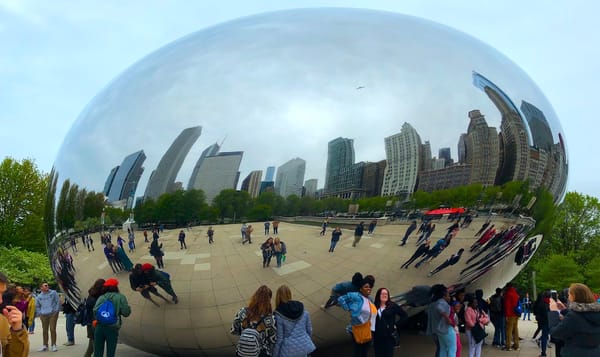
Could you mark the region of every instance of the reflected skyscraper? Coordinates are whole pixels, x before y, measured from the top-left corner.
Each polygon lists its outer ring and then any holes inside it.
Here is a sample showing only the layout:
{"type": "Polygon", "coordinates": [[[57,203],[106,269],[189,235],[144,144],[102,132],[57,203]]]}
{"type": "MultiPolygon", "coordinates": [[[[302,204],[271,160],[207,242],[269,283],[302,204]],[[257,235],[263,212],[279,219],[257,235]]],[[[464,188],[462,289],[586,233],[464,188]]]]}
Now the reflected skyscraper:
{"type": "Polygon", "coordinates": [[[262,176],[262,170],[255,170],[250,172],[242,182],[241,190],[249,192],[250,197],[255,198],[259,196],[262,176]]]}
{"type": "Polygon", "coordinates": [[[112,168],[106,180],[104,185],[103,194],[106,196],[108,196],[109,192],[116,174],[119,168],[119,166],[116,166],[112,168]]]}
{"type": "Polygon", "coordinates": [[[144,170],[143,163],[146,158],[143,149],[125,157],[123,161],[116,171],[108,192],[108,198],[109,202],[114,202],[127,199],[128,201],[125,207],[130,209],[133,205],[133,198],[141,176],[144,170]]]}
{"type": "Polygon", "coordinates": [[[499,147],[498,136],[496,128],[488,126],[484,116],[477,110],[473,110],[468,113],[470,120],[465,142],[466,163],[471,165],[471,173],[469,183],[480,183],[485,186],[489,186],[494,184],[499,164],[499,147]]]}
{"type": "Polygon", "coordinates": [[[144,194],[145,198],[149,198],[156,199],[161,195],[168,192],[173,192],[174,188],[173,184],[186,156],[193,145],[200,135],[202,128],[201,126],[195,126],[183,130],[172,143],[161,159],[156,169],[152,172],[144,194]]]}
{"type": "Polygon", "coordinates": [[[209,156],[215,156],[219,152],[220,146],[216,143],[211,145],[204,150],[201,154],[195,165],[189,180],[187,188],[188,190],[196,188],[197,185],[198,175],[200,168],[205,158],[209,156]]]}
{"type": "Polygon", "coordinates": [[[306,161],[300,158],[295,158],[290,160],[277,168],[275,184],[275,191],[284,198],[293,194],[301,198],[304,180],[306,161]]]}
{"type": "Polygon", "coordinates": [[[239,179],[239,168],[244,152],[238,151],[236,152],[222,152],[212,156],[206,156],[198,170],[197,178],[193,188],[202,190],[205,194],[206,202],[211,203],[216,196],[223,190],[228,189],[236,189],[239,179]]]}
{"type": "Polygon", "coordinates": [[[390,196],[409,195],[413,193],[417,182],[417,177],[419,162],[419,156],[421,148],[421,140],[415,129],[409,124],[405,122],[403,125],[400,133],[385,138],[385,148],[387,161],[382,188],[382,196],[390,196]]]}
{"type": "Polygon", "coordinates": [[[521,110],[526,119],[531,131],[533,140],[532,145],[548,152],[552,149],[554,142],[552,135],[552,132],[546,119],[542,111],[532,104],[522,100],[521,105],[521,110]]]}
{"type": "Polygon", "coordinates": [[[444,147],[446,148],[440,148],[438,154],[438,158],[440,159],[444,159],[445,161],[445,165],[446,167],[451,165],[452,163],[453,165],[453,161],[451,157],[451,149],[448,147],[444,147]]]}

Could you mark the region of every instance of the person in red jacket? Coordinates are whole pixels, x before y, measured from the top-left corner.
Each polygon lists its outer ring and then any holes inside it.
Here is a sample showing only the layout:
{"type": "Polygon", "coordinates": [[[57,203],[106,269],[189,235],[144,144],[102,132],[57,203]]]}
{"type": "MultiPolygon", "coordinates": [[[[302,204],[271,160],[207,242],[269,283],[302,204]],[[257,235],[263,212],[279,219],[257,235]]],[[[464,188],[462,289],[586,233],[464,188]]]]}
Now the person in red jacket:
{"type": "Polygon", "coordinates": [[[506,345],[504,349],[508,351],[515,350],[519,350],[519,340],[518,323],[520,316],[514,311],[517,306],[520,298],[518,293],[510,282],[505,285],[504,300],[504,312],[506,320],[506,345]]]}

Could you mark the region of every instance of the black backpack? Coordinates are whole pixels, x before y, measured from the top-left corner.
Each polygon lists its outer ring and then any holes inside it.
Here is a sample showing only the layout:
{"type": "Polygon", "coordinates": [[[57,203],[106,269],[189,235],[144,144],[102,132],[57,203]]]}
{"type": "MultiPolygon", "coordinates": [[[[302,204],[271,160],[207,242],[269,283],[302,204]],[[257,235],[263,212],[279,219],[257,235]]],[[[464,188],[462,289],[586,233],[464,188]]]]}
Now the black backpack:
{"type": "Polygon", "coordinates": [[[490,299],[490,312],[494,313],[498,313],[497,314],[502,312],[502,297],[498,295],[493,295],[490,299]]]}
{"type": "Polygon", "coordinates": [[[91,323],[90,315],[86,305],[87,299],[84,299],[78,306],[76,310],[74,320],[76,324],[81,324],[79,325],[85,326],[89,323],[91,323]]]}

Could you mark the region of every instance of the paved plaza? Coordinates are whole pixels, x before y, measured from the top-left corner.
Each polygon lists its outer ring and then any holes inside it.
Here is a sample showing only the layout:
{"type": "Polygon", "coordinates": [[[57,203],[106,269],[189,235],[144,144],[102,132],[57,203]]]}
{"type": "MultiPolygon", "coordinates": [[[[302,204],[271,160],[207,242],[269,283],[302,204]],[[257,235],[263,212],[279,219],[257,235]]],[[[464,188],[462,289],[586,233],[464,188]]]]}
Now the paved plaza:
{"type": "MultiPolygon", "coordinates": [[[[523,339],[521,343],[521,350],[508,352],[499,350],[490,346],[493,329],[488,327],[489,336],[485,339],[488,345],[483,347],[482,357],[537,357],[541,351],[531,339],[537,327],[536,322],[520,320],[519,327],[520,334],[523,339]]],[[[86,329],[76,325],[75,346],[62,346],[66,341],[65,322],[64,315],[60,314],[57,330],[58,340],[58,351],[55,356],[66,357],[82,357],[87,347],[86,329]]],[[[401,347],[396,350],[395,356],[409,356],[413,357],[428,356],[434,356],[434,345],[428,337],[419,335],[411,335],[407,333],[403,334],[401,347]]],[[[42,344],[42,331],[39,322],[34,335],[30,335],[30,356],[52,356],[53,352],[36,352],[42,344]]],[[[321,357],[331,356],[335,354],[339,356],[350,356],[352,349],[349,344],[317,350],[312,356],[321,357]]],[[[116,355],[120,357],[151,357],[155,356],[128,346],[124,344],[118,344],[116,355]]],[[[462,356],[467,356],[467,343],[463,334],[462,339],[463,347],[462,356]]],[[[548,356],[555,356],[552,347],[548,352],[548,356]]]]}
{"type": "MultiPolygon", "coordinates": [[[[279,228],[279,236],[287,245],[287,259],[281,268],[277,268],[274,258],[269,268],[263,268],[260,245],[266,238],[262,222],[250,222],[254,227],[253,244],[241,244],[240,224],[215,225],[215,243],[210,245],[206,236],[206,226],[197,226],[186,232],[187,249],[180,249],[177,237],[180,229],[163,231],[159,239],[164,245],[165,271],[169,272],[180,304],[163,303],[157,308],[129,287],[128,272],[113,273],[102,251],[98,234],[93,235],[96,251],[88,252],[79,241],[77,254],[70,249],[76,271],[77,284],[83,297],[95,279],[115,276],[121,280],[120,289],[127,297],[132,308],[132,315],[124,320],[121,336],[124,343],[163,355],[181,354],[188,355],[230,355],[237,340],[229,331],[235,313],[248,302],[249,298],[260,285],[267,284],[274,292],[282,283],[291,287],[293,298],[303,302],[313,321],[313,340],[320,347],[344,344],[347,340],[344,331],[349,319],[349,314],[336,307],[324,311],[319,308],[327,300],[332,286],[341,281],[349,280],[355,271],[376,276],[374,291],[381,287],[387,287],[393,295],[401,294],[418,285],[441,283],[451,285],[461,281],[460,271],[467,266],[465,261],[473,255],[467,252],[460,262],[432,276],[427,274],[461,248],[468,249],[475,240],[474,235],[487,217],[474,219],[470,227],[461,230],[451,243],[435,260],[424,264],[419,268],[400,269],[400,265],[412,255],[416,248],[416,233],[412,234],[405,247],[397,246],[408,226],[406,221],[378,224],[373,235],[365,235],[356,247],[352,247],[354,221],[344,226],[342,238],[333,253],[328,252],[330,241],[330,228],[325,237],[319,236],[320,226],[282,222],[279,228]]],[[[520,268],[514,263],[514,250],[467,290],[481,288],[490,293],[513,277],[520,268]]],[[[136,234],[136,251],[128,254],[134,263],[155,263],[139,230],[136,234]]],[[[444,236],[452,221],[439,220],[431,239],[434,243],[444,236]]],[[[494,217],[493,223],[501,229],[515,224],[519,218],[494,217]]],[[[418,348],[428,348],[429,340],[416,338],[418,348]]],[[[126,232],[115,231],[112,235],[114,243],[118,233],[126,239],[126,232]]]]}

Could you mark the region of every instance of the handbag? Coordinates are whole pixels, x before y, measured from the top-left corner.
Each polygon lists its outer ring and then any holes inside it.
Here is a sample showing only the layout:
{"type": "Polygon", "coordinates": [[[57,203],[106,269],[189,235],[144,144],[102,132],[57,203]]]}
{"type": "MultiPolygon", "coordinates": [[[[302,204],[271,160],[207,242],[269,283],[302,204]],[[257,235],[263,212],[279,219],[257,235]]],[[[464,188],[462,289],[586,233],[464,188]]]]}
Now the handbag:
{"type": "Polygon", "coordinates": [[[356,343],[359,344],[363,344],[368,342],[372,340],[370,317],[365,323],[356,325],[352,325],[352,331],[353,337],[356,343]]]}
{"type": "Polygon", "coordinates": [[[481,342],[487,335],[487,334],[481,326],[479,322],[477,320],[476,322],[472,329],[471,330],[471,334],[473,338],[477,344],[481,342]]]}

